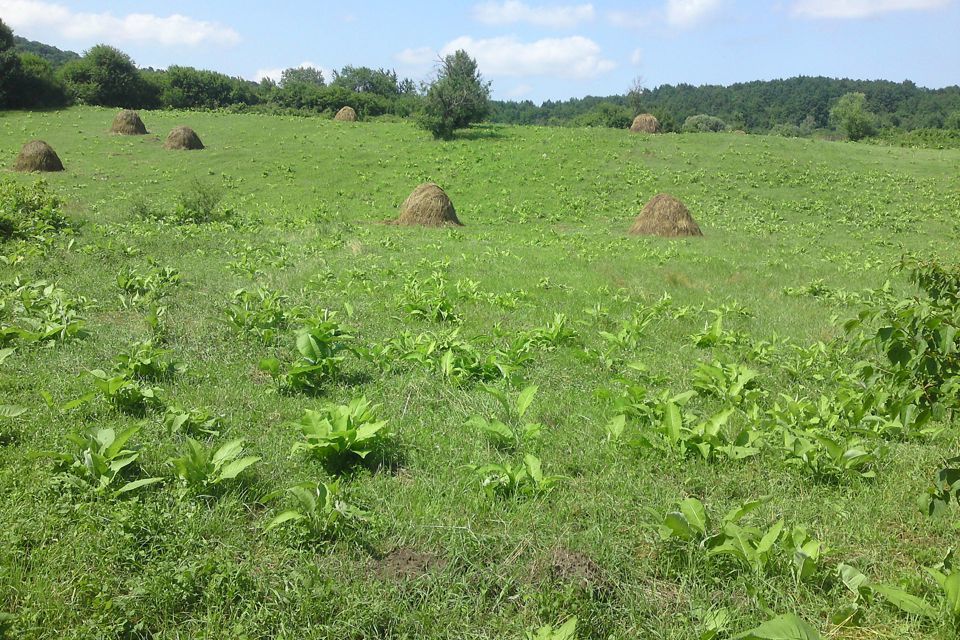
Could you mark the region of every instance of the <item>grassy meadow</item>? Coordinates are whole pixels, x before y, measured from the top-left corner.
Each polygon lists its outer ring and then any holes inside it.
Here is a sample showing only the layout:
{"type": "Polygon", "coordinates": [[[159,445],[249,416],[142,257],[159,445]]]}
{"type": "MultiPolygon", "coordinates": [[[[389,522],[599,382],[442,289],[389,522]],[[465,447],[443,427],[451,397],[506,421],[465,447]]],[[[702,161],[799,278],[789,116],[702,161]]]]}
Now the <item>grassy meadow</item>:
{"type": "MultiPolygon", "coordinates": [[[[130,138],[108,135],[113,110],[74,108],[55,112],[0,112],[0,162],[8,168],[25,141],[41,137],[59,153],[67,171],[42,177],[71,225],[62,231],[0,244],[0,328],[17,324],[24,294],[69,301],[71,328],[35,341],[1,333],[0,404],[26,409],[0,418],[0,636],[22,638],[562,638],[554,630],[575,615],[578,638],[727,638],[785,614],[796,614],[827,638],[955,638],[959,628],[926,568],[938,565],[960,538],[958,508],[932,519],[916,507],[946,458],[960,454],[960,437],[950,411],[915,429],[863,417],[863,430],[852,429],[832,400],[857,388],[856,363],[881,357],[846,334],[842,325],[864,306],[908,297],[917,290],[898,265],[906,253],[956,259],[960,225],[960,150],[923,150],[735,134],[635,135],[617,130],[481,126],[441,143],[404,122],[341,123],[319,119],[219,113],[140,112],[151,134],[130,138]],[[386,422],[364,459],[308,447],[298,421],[364,396],[386,422]],[[706,236],[685,240],[630,237],[626,231],[646,200],[664,190],[685,201],[706,236]],[[433,180],[450,194],[463,228],[424,229],[385,225],[414,186],[433,180]],[[190,437],[209,452],[242,437],[243,455],[260,458],[235,475],[181,479],[172,461],[188,452],[190,437]],[[135,427],[114,470],[89,471],[89,443],[67,435],[135,427]],[[340,492],[329,509],[266,527],[296,500],[290,486],[323,481],[340,492]],[[812,461],[783,443],[800,428],[840,438],[854,455],[812,461]],[[734,536],[712,540],[728,512],[744,504],[749,552],[736,552],[734,536]],[[166,151],[162,139],[177,124],[192,125],[208,148],[197,152],[166,151]],[[305,363],[296,343],[304,326],[326,334],[329,358],[305,363]],[[684,499],[684,525],[659,527],[684,499]],[[757,541],[782,521],[783,531],[765,549],[757,541]],[[848,567],[882,588],[856,587],[848,567]],[[701,502],[712,520],[700,529],[695,519],[701,502]],[[923,599],[913,608],[887,586],[923,599]]],[[[32,187],[38,177],[4,171],[0,181],[32,187]]]]}

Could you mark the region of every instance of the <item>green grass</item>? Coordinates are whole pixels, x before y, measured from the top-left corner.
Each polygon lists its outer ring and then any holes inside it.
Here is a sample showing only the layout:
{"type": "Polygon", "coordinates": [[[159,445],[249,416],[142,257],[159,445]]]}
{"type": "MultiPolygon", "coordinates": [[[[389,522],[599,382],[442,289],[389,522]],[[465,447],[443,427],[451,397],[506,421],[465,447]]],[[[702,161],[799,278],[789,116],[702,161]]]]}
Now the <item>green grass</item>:
{"type": "MultiPolygon", "coordinates": [[[[772,450],[737,464],[641,453],[607,440],[605,425],[615,412],[600,390],[623,388],[622,378],[677,393],[690,389],[696,364],[720,356],[744,362],[750,349],[739,346],[698,349],[689,338],[713,318],[708,311],[728,304],[724,327],[756,340],[786,339],[803,346],[843,336],[836,320],[856,314],[856,304],[783,292],[819,281],[833,290],[859,292],[891,282],[896,293],[913,291],[896,266],[905,252],[954,256],[960,231],[960,153],[727,134],[640,136],[604,129],[479,127],[456,141],[439,143],[405,123],[338,123],[316,119],[206,113],[141,112],[151,135],[135,138],[108,135],[111,110],[78,108],[44,113],[0,112],[0,161],[10,167],[21,143],[38,136],[56,148],[68,171],[43,177],[78,228],[47,243],[6,243],[2,279],[45,280],[88,300],[86,338],[47,348],[22,347],[0,366],[0,404],[22,405],[28,413],[0,423],[0,610],[13,614],[13,638],[522,638],[525,630],[579,616],[581,638],[699,638],[701,611],[728,608],[736,632],[791,611],[837,638],[945,638],[957,630],[873,602],[860,629],[833,629],[829,615],[854,598],[832,575],[837,562],[852,564],[875,580],[933,594],[921,567],[938,562],[958,537],[958,516],[929,520],[914,505],[944,458],[959,451],[955,424],[937,437],[895,443],[873,480],[821,483],[784,464],[772,450]],[[398,302],[408,276],[424,281],[434,272],[444,273],[463,337],[486,352],[565,313],[583,343],[535,353],[521,377],[540,388],[526,418],[545,424],[541,440],[526,449],[541,458],[546,472],[570,477],[545,496],[490,499],[464,466],[523,457],[500,450],[465,422],[474,414],[495,415],[496,402],[475,383],[456,384],[417,364],[387,374],[349,354],[341,378],[318,395],[280,394],[256,364],[270,355],[291,362],[296,322],[272,345],[238,334],[227,324],[225,310],[235,289],[263,287],[287,294],[290,306],[334,309],[356,345],[374,346],[398,335],[452,328],[408,317],[398,302]],[[146,276],[165,266],[183,275],[164,299],[169,350],[187,369],[159,383],[170,403],[223,415],[224,431],[211,444],[242,437],[261,460],[224,491],[207,497],[181,492],[173,479],[117,498],[66,489],[34,451],[67,448],[65,434],[84,428],[144,425],[135,437],[144,476],[173,476],[167,460],[184,452],[185,436],[168,436],[156,415],[131,418],[98,399],[69,411],[59,407],[89,390],[88,369],[109,368],[115,355],[149,336],[145,306],[122,301],[115,277],[128,267],[146,276]],[[371,514],[359,532],[325,544],[304,544],[289,532],[263,530],[278,508],[261,499],[296,482],[331,479],[322,464],[290,449],[303,438],[291,422],[331,401],[342,404],[364,394],[397,434],[390,466],[352,471],[343,481],[345,497],[371,514]],[[748,499],[772,495],[755,520],[803,525],[828,547],[819,579],[798,585],[784,570],[762,577],[658,540],[646,509],[671,510],[682,497],[697,496],[717,515],[748,499]],[[624,233],[646,200],[664,190],[687,202],[706,236],[689,242],[634,238],[624,233]],[[414,186],[432,180],[446,188],[465,228],[436,230],[383,226],[414,186]],[[197,182],[223,188],[230,221],[196,226],[165,224],[133,215],[136,202],[171,213],[178,195],[197,182]],[[597,362],[600,333],[666,294],[688,314],[659,313],[635,347],[619,351],[610,369],[597,362]],[[190,124],[208,147],[202,152],[165,152],[161,139],[176,124],[190,124]],[[424,554],[427,570],[410,580],[395,577],[383,558],[398,548],[424,554]],[[487,296],[474,300],[456,298],[454,283],[471,278],[487,296]],[[608,315],[596,322],[586,311],[600,304],[608,315]],[[652,381],[625,365],[645,364],[652,381]]],[[[792,350],[781,346],[769,364],[752,362],[769,406],[781,393],[794,396],[830,383],[785,370],[792,350]]],[[[709,414],[716,404],[699,397],[692,405],[709,414]]],[[[10,173],[1,178],[29,184],[37,178],[10,173]]]]}

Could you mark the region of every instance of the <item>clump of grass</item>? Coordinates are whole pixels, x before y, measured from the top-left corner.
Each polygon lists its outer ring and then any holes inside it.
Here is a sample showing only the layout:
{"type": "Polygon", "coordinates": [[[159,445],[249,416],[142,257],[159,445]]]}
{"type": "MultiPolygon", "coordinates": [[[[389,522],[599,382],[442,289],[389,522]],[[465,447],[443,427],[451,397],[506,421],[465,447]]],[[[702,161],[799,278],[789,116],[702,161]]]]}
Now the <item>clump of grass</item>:
{"type": "Polygon", "coordinates": [[[142,218],[160,220],[176,224],[204,224],[227,221],[234,214],[231,208],[221,206],[225,191],[222,185],[195,178],[175,195],[172,207],[157,206],[141,193],[136,195],[131,199],[130,210],[132,215],[142,218]]]}

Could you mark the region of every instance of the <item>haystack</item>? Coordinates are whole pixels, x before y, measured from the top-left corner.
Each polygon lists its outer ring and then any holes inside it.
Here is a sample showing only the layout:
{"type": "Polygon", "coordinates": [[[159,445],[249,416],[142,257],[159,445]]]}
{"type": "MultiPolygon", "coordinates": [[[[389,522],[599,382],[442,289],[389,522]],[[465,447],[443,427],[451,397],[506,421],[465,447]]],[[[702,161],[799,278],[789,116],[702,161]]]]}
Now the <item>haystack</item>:
{"type": "Polygon", "coordinates": [[[147,134],[146,127],[136,111],[130,110],[121,110],[115,117],[111,126],[111,133],[123,135],[143,135],[147,134]]]}
{"type": "Polygon", "coordinates": [[[168,136],[164,144],[164,148],[168,149],[187,150],[200,150],[204,149],[204,145],[195,131],[188,127],[184,126],[178,126],[173,129],[168,136]]]}
{"type": "Polygon", "coordinates": [[[678,199],[666,193],[662,193],[653,197],[645,206],[636,219],[630,230],[630,234],[653,235],[663,237],[676,237],[699,236],[703,235],[698,225],[685,205],[678,199]]]}
{"type": "Polygon", "coordinates": [[[355,122],[357,120],[357,116],[356,112],[351,106],[345,106],[340,109],[334,117],[334,120],[339,121],[355,122]]]}
{"type": "Polygon", "coordinates": [[[660,124],[656,117],[651,114],[641,114],[636,116],[630,128],[630,131],[636,133],[658,133],[660,130],[660,124]]]}
{"type": "Polygon", "coordinates": [[[423,226],[463,225],[456,216],[455,208],[446,193],[437,185],[433,183],[425,183],[418,186],[408,197],[402,205],[400,215],[393,223],[398,225],[423,226]]]}
{"type": "Polygon", "coordinates": [[[14,170],[21,172],[55,172],[64,170],[64,166],[56,153],[46,142],[39,140],[33,140],[23,146],[15,161],[14,170]]]}

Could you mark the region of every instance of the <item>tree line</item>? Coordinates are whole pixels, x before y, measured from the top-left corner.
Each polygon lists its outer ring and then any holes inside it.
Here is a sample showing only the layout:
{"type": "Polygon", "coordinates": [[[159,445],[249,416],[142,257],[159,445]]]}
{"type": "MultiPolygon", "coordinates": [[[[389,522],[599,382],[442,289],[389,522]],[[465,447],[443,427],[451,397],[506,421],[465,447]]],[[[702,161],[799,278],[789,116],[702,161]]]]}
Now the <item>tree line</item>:
{"type": "Polygon", "coordinates": [[[0,20],[0,108],[55,108],[75,103],[130,108],[224,109],[275,112],[328,113],[349,105],[362,117],[389,115],[414,119],[438,138],[450,138],[455,130],[480,120],[517,125],[628,127],[636,113],[651,113],[658,118],[662,131],[699,131],[740,130],[805,136],[822,129],[840,130],[855,140],[883,131],[960,130],[960,86],[937,89],[920,88],[912,82],[868,81],[814,77],[802,77],[719,86],[663,85],[650,90],[638,79],[625,94],[545,102],[537,106],[531,101],[490,101],[490,83],[483,80],[473,59],[461,51],[442,59],[433,82],[417,84],[389,69],[347,66],[326,78],[319,68],[289,68],[277,82],[268,78],[258,82],[185,66],[172,66],[164,70],[140,69],[126,53],[107,45],[96,45],[82,55],[18,38],[0,20]]]}

